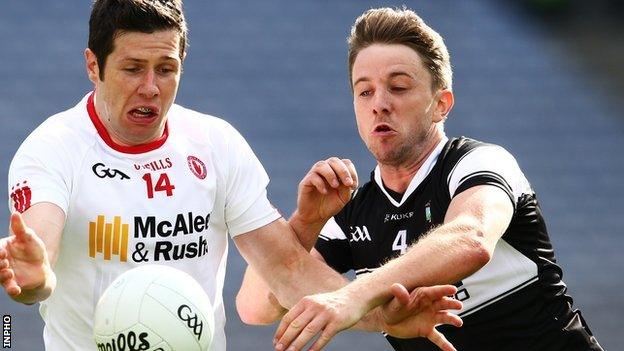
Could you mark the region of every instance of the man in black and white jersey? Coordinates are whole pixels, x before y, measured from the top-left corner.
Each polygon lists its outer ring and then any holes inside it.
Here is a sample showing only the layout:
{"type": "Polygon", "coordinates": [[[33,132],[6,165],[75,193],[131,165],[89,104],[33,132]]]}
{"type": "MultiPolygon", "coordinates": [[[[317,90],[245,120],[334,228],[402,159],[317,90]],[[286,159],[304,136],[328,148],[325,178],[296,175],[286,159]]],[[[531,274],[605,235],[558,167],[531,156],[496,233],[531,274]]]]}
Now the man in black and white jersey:
{"type": "MultiPolygon", "coordinates": [[[[290,221],[303,245],[310,249],[316,243],[312,252],[340,273],[354,270],[358,277],[355,282],[333,293],[306,297],[291,309],[282,320],[276,336],[284,345],[302,345],[316,334],[325,335],[325,329],[334,327],[328,317],[327,301],[358,299],[369,305],[377,304],[386,297],[381,287],[397,281],[408,288],[453,282],[459,289],[455,296],[464,306],[458,313],[465,323],[462,328],[438,327],[452,344],[461,351],[508,350],[580,351],[602,350],[578,310],[574,310],[551,245],[535,194],[513,156],[501,147],[463,137],[447,138],[442,127],[454,103],[451,64],[443,39],[411,10],[371,9],[356,20],[349,39],[349,73],[359,134],[378,163],[369,181],[349,197],[349,189],[358,181],[355,169],[349,160],[334,158],[316,163],[300,184],[298,206],[290,221]]],[[[395,350],[437,350],[436,346],[424,338],[404,339],[387,336],[395,350]]]]}

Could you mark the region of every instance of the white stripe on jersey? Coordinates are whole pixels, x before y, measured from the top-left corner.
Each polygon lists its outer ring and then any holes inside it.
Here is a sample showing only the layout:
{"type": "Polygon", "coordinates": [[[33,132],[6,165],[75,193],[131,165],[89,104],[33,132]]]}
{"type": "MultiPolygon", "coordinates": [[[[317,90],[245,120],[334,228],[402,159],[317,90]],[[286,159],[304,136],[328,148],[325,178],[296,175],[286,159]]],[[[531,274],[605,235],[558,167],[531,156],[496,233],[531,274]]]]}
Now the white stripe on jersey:
{"type": "Polygon", "coordinates": [[[328,241],[337,239],[342,240],[348,240],[345,234],[335,220],[333,216],[324,226],[321,230],[321,233],[319,234],[319,238],[328,241]]]}
{"type": "Polygon", "coordinates": [[[463,279],[462,284],[458,289],[457,298],[464,303],[464,308],[457,313],[461,316],[464,317],[473,313],[495,302],[529,284],[538,280],[538,269],[536,263],[531,260],[506,242],[504,239],[500,239],[497,243],[491,260],[479,270],[470,276],[463,279]]]}
{"type": "Polygon", "coordinates": [[[532,193],[529,183],[519,167],[516,160],[510,153],[500,146],[493,145],[487,146],[477,147],[466,154],[458,161],[449,175],[447,181],[451,198],[453,198],[456,191],[462,183],[484,172],[497,174],[505,180],[513,192],[514,199],[514,205],[517,205],[517,200],[524,194],[528,194],[532,193]]]}

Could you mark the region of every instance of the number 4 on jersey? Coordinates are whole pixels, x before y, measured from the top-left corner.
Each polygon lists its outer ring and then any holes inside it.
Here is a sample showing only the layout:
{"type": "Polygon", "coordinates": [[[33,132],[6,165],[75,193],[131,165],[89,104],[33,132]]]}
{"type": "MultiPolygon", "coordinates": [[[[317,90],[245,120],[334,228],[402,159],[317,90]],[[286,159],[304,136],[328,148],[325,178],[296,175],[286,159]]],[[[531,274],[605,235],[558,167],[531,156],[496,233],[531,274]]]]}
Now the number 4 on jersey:
{"type": "Polygon", "coordinates": [[[143,175],[142,179],[145,180],[147,188],[147,197],[151,200],[154,196],[154,192],[162,191],[166,191],[166,196],[173,196],[173,189],[175,189],[175,186],[171,184],[167,173],[161,173],[154,187],[152,179],[150,172],[143,175]]]}
{"type": "Polygon", "coordinates": [[[407,231],[405,230],[400,230],[397,234],[395,238],[392,246],[392,250],[396,251],[400,251],[400,254],[404,254],[407,250],[408,245],[407,242],[407,231]]]}

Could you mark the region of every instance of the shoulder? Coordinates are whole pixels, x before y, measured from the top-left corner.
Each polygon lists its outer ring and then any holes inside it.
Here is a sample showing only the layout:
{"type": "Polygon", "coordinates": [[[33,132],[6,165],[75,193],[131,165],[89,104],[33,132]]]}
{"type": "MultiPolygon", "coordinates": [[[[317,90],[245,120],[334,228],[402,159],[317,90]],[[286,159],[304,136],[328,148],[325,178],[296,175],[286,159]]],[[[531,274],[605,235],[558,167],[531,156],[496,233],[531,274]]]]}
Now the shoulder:
{"type": "Polygon", "coordinates": [[[476,169],[492,167],[499,169],[501,165],[507,167],[518,168],[517,163],[513,155],[501,146],[464,137],[450,139],[447,143],[441,153],[439,160],[442,166],[443,178],[450,178],[456,171],[462,167],[467,167],[470,169],[476,169]]]}
{"type": "MultiPolygon", "coordinates": [[[[95,128],[90,121],[86,109],[86,104],[82,103],[73,108],[49,117],[30,134],[23,142],[15,154],[11,162],[8,173],[8,177],[12,192],[15,184],[28,185],[15,188],[16,192],[28,189],[28,197],[26,201],[32,204],[39,202],[50,202],[56,204],[67,213],[72,179],[81,173],[76,171],[84,156],[97,141],[95,128]]],[[[23,206],[28,206],[26,202],[23,206]]]]}
{"type": "Polygon", "coordinates": [[[454,164],[462,160],[465,156],[478,150],[482,150],[484,148],[496,147],[504,150],[503,148],[497,145],[473,139],[461,136],[463,137],[460,137],[449,139],[446,144],[441,153],[441,159],[447,164],[454,164]]]}
{"type": "Polygon", "coordinates": [[[504,161],[516,163],[515,157],[507,150],[503,146],[462,137],[457,139],[454,147],[450,149],[450,154],[457,159],[457,163],[465,163],[467,157],[472,162],[479,161],[479,163],[491,163],[504,161]]]}
{"type": "Polygon", "coordinates": [[[237,129],[228,122],[222,118],[199,112],[178,105],[174,105],[170,108],[168,121],[169,127],[170,137],[180,138],[198,147],[207,148],[220,155],[219,157],[232,157],[236,155],[238,150],[242,150],[248,148],[247,142],[237,129]]]}
{"type": "Polygon", "coordinates": [[[30,133],[30,134],[23,142],[16,153],[28,152],[32,152],[51,156],[60,153],[74,155],[80,153],[81,149],[88,148],[96,142],[95,135],[96,131],[90,121],[86,111],[86,105],[79,104],[74,107],[65,111],[55,114],[48,118],[30,133]]]}
{"type": "Polygon", "coordinates": [[[205,138],[206,136],[227,138],[239,133],[230,123],[219,117],[203,113],[174,104],[169,111],[169,120],[170,128],[174,128],[183,133],[188,137],[192,137],[205,138]]]}
{"type": "Polygon", "coordinates": [[[529,183],[519,166],[517,161],[513,155],[503,147],[495,144],[487,143],[466,138],[453,139],[456,146],[450,148],[444,161],[446,170],[444,178],[449,188],[451,198],[458,189],[463,189],[472,185],[478,185],[484,183],[491,184],[495,183],[506,189],[513,199],[525,193],[532,191],[529,183]]]}

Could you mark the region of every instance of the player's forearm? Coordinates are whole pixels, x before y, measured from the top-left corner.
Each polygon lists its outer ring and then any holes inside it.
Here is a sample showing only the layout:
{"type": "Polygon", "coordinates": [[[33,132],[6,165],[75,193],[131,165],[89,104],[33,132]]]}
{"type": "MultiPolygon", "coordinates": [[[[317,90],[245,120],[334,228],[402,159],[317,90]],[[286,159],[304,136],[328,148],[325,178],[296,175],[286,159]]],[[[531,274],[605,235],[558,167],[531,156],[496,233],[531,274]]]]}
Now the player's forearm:
{"type": "MultiPolygon", "coordinates": [[[[279,302],[268,286],[256,272],[252,268],[248,266],[245,273],[241,287],[236,298],[236,305],[239,316],[244,323],[252,325],[265,325],[274,323],[282,317],[287,311],[279,302]]],[[[372,332],[380,332],[385,330],[382,318],[378,307],[367,313],[357,324],[352,327],[353,329],[372,332]]],[[[349,282],[346,278],[342,277],[342,287],[346,286],[349,282]]]]}
{"type": "Polygon", "coordinates": [[[476,272],[490,261],[498,241],[503,235],[513,216],[513,208],[506,193],[496,187],[486,186],[478,186],[465,191],[456,196],[447,210],[444,224],[427,234],[415,244],[411,246],[405,254],[391,261],[369,274],[345,287],[347,295],[357,292],[370,308],[377,306],[387,301],[391,296],[387,287],[394,283],[399,283],[409,290],[419,287],[454,283],[476,272]]]}
{"type": "Polygon", "coordinates": [[[285,220],[281,219],[247,234],[236,236],[234,240],[242,255],[267,284],[274,293],[282,306],[290,308],[303,297],[308,295],[335,290],[345,285],[345,279],[339,274],[326,265],[315,258],[302,247],[291,228],[285,220]]]}
{"type": "Polygon", "coordinates": [[[241,319],[244,323],[254,325],[262,325],[271,324],[278,320],[287,310],[281,306],[268,286],[256,272],[249,266],[248,266],[245,272],[241,287],[236,297],[236,308],[241,319]]]}
{"type": "Polygon", "coordinates": [[[267,278],[267,282],[282,306],[290,308],[296,304],[304,296],[337,290],[345,286],[348,282],[345,278],[325,264],[312,257],[309,253],[304,253],[286,263],[284,268],[267,278]]]}
{"type": "Polygon", "coordinates": [[[486,264],[491,257],[491,253],[483,242],[482,237],[472,228],[468,228],[461,224],[453,224],[440,227],[422,239],[410,248],[407,253],[387,263],[373,272],[354,281],[345,288],[348,294],[358,294],[359,298],[364,299],[371,309],[388,301],[392,296],[388,287],[395,283],[401,283],[409,290],[419,287],[454,283],[474,273],[486,264]]]}

